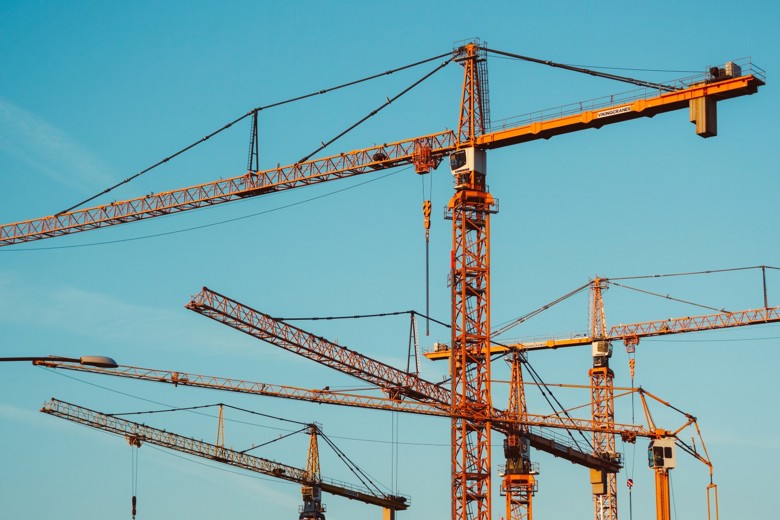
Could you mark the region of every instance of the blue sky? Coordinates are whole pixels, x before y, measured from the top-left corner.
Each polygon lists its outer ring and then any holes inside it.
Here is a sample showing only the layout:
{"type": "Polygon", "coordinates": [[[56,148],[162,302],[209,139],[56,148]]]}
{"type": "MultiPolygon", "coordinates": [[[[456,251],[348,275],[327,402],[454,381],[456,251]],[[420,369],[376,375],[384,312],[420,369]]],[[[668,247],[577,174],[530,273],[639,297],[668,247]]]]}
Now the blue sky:
{"type": "MultiPolygon", "coordinates": [[[[683,111],[493,151],[489,155],[489,185],[502,210],[492,219],[493,324],[525,314],[598,276],[614,277],[780,264],[773,226],[777,222],[776,129],[779,101],[771,80],[780,63],[775,25],[780,9],[773,2],[747,1],[735,14],[733,2],[662,2],[653,4],[549,2],[542,8],[504,0],[477,7],[471,2],[424,3],[400,2],[0,2],[0,223],[51,215],[112,185],[211,132],[248,110],[448,52],[456,41],[477,36],[497,49],[576,65],[624,68],[610,71],[653,81],[669,80],[747,55],[770,76],[760,94],[719,104],[719,137],[701,140],[683,111]]],[[[449,317],[448,268],[451,232],[442,212],[451,193],[451,178],[444,165],[423,181],[408,170],[384,172],[193,212],[0,250],[0,341],[4,356],[106,354],[126,364],[316,388],[355,386],[355,382],[184,310],[184,305],[203,285],[277,316],[325,316],[424,309],[423,186],[432,193],[431,313],[440,320],[449,317]]],[[[44,371],[21,363],[0,365],[0,499],[7,517],[97,519],[130,516],[131,448],[122,440],[37,413],[50,396],[110,413],[223,402],[299,421],[318,421],[341,448],[378,480],[413,496],[413,507],[402,518],[449,516],[449,425],[446,421],[310,405],[44,371]]],[[[638,348],[636,382],[698,418],[713,461],[723,517],[770,517],[772,470],[780,461],[773,385],[780,331],[763,326],[644,342],[638,348]]],[[[297,486],[239,475],[145,446],[139,453],[139,518],[260,516],[294,518],[301,498],[297,486]]],[[[293,163],[434,68],[427,65],[352,88],[261,113],[260,167],[293,163]]],[[[327,149],[326,155],[455,128],[463,72],[453,64],[327,149]]],[[[499,119],[629,90],[627,85],[493,57],[489,63],[492,116],[499,119]]],[[[245,123],[99,200],[104,203],[242,174],[246,167],[249,128],[245,123]]],[[[762,306],[760,271],[631,282],[642,289],[728,310],[762,306]]],[[[409,322],[401,318],[307,323],[303,327],[384,361],[405,367],[409,322]]],[[[592,515],[587,471],[539,453],[542,472],[534,509],[538,518],[592,515]]],[[[707,312],[612,287],[606,294],[607,322],[617,324],[707,312]]],[[[652,473],[644,466],[644,441],[622,447],[628,470],[619,477],[621,518],[629,518],[625,477],[634,477],[633,519],[654,519],[652,473]]],[[[580,296],[518,327],[506,336],[529,338],[585,332],[588,299],[580,296]]],[[[675,518],[705,518],[706,469],[685,458],[673,475],[675,518]]],[[[588,349],[541,353],[530,360],[549,383],[587,383],[588,349]]],[[[227,442],[239,450],[284,435],[288,424],[228,411],[227,442]]],[[[147,423],[211,441],[217,431],[214,417],[178,413],[154,415],[147,423]]],[[[305,465],[305,437],[277,442],[256,453],[292,465],[305,465]]],[[[375,508],[328,496],[328,520],[349,520],[380,515],[375,508]]],[[[353,481],[332,454],[324,452],[323,475],[353,481]]],[[[625,351],[615,344],[616,385],[629,385],[625,351]]],[[[502,404],[508,373],[500,360],[494,366],[496,404],[502,404]]],[[[769,303],[779,305],[780,273],[768,272],[769,303]]],[[[447,368],[426,361],[422,375],[438,382],[447,368]]],[[[447,338],[448,330],[434,326],[422,347],[447,338]]],[[[587,402],[587,393],[561,392],[571,405],[587,402]]],[[[631,403],[618,405],[618,421],[630,421],[631,403]]],[[[495,518],[504,510],[496,480],[495,518]]],[[[548,413],[535,396],[532,411],[548,413]]]]}

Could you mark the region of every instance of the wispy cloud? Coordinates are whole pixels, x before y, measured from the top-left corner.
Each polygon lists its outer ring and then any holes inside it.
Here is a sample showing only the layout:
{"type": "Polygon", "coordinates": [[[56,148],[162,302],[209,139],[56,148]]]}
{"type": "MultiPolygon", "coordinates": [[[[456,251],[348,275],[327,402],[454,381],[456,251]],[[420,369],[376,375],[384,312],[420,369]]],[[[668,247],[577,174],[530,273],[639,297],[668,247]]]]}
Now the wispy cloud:
{"type": "Polygon", "coordinates": [[[4,422],[13,423],[17,423],[35,427],[41,427],[50,426],[48,418],[36,410],[35,411],[21,408],[0,402],[0,418],[2,418],[4,422]]]}
{"type": "Polygon", "coordinates": [[[240,347],[249,339],[212,326],[211,321],[194,319],[180,304],[173,309],[128,303],[108,294],[84,290],[66,284],[43,287],[28,279],[16,279],[8,273],[0,272],[0,290],[3,294],[0,304],[0,322],[30,327],[42,334],[66,336],[72,341],[79,337],[88,342],[97,342],[113,346],[118,349],[131,347],[135,350],[151,349],[163,347],[168,351],[200,352],[209,355],[223,354],[227,351],[241,353],[251,349],[240,347]]]}
{"type": "Polygon", "coordinates": [[[25,110],[0,97],[0,151],[7,153],[23,163],[54,180],[65,185],[76,186],[85,186],[91,189],[103,187],[112,182],[114,176],[111,168],[96,155],[85,148],[64,132],[51,124],[41,117],[25,110]]]}

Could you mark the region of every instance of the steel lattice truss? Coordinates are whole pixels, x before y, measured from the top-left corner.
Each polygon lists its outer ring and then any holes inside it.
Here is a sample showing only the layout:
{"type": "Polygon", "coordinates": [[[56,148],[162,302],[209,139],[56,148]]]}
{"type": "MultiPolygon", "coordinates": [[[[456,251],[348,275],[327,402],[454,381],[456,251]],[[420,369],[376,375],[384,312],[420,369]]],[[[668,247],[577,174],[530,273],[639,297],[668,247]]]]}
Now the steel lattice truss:
{"type": "Polygon", "coordinates": [[[405,510],[408,506],[409,498],[401,496],[379,496],[367,489],[329,479],[319,478],[319,482],[314,482],[306,470],[251,455],[213,444],[169,432],[102,413],[58,400],[53,399],[41,408],[42,412],[94,428],[126,437],[134,445],[147,443],[215,461],[250,471],[255,472],[300,484],[317,485],[325,492],[396,510],[405,510]]]}

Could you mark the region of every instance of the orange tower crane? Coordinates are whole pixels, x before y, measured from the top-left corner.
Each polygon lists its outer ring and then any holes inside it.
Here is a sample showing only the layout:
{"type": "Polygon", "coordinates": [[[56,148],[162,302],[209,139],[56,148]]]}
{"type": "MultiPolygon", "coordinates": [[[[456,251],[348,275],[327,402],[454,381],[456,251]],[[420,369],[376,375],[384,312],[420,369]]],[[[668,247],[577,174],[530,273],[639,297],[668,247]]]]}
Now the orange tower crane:
{"type": "Polygon", "coordinates": [[[455,192],[448,205],[448,217],[452,220],[453,238],[450,280],[451,288],[451,346],[454,352],[451,361],[453,419],[451,451],[452,475],[452,519],[492,520],[491,503],[491,414],[492,404],[490,384],[490,216],[496,209],[496,202],[487,190],[485,151],[474,146],[477,136],[485,134],[485,101],[487,93],[479,73],[485,61],[484,53],[476,44],[469,44],[460,58],[465,70],[458,139],[458,151],[451,155],[451,167],[455,180],[455,192]]]}
{"type": "MultiPolygon", "coordinates": [[[[410,399],[446,410],[447,417],[470,419],[472,411],[456,409],[452,391],[402,370],[395,368],[277,319],[204,287],[187,305],[189,309],[263,341],[307,358],[376,386],[381,389],[391,400],[410,399]]],[[[614,472],[620,468],[618,463],[579,450],[573,447],[562,448],[559,440],[538,433],[526,432],[531,444],[536,448],[585,466],[614,472]]],[[[492,408],[484,412],[492,419],[505,417],[507,412],[492,408]]],[[[563,423],[553,420],[543,426],[563,423]]],[[[571,423],[566,423],[568,428],[579,429],[571,423]]]]}
{"type": "Polygon", "coordinates": [[[528,431],[527,420],[528,413],[522,372],[523,354],[519,352],[513,352],[510,359],[511,373],[507,414],[518,419],[518,423],[514,428],[510,428],[504,441],[504,453],[506,460],[501,490],[506,498],[506,520],[533,520],[533,496],[539,487],[534,475],[538,474],[538,465],[532,462],[530,454],[531,448],[530,443],[526,435],[528,431]]]}
{"type": "MultiPolygon", "coordinates": [[[[593,430],[594,452],[607,455],[616,454],[615,435],[609,432],[610,426],[614,424],[614,373],[608,364],[612,354],[611,341],[621,340],[631,354],[643,337],[657,336],[709,330],[715,330],[780,322],[780,307],[768,307],[765,299],[765,307],[760,309],[718,313],[709,315],[677,318],[670,318],[666,320],[625,324],[607,328],[604,308],[603,291],[608,288],[609,279],[596,277],[590,284],[590,318],[591,326],[590,337],[573,338],[569,340],[555,340],[555,348],[580,344],[584,341],[592,346],[593,365],[589,372],[592,399],[591,403],[593,422],[606,426],[604,430],[593,430]]],[[[591,479],[596,520],[617,515],[617,476],[614,472],[591,469],[591,479]]],[[[668,520],[668,480],[667,470],[673,468],[673,458],[661,459],[672,465],[655,465],[658,490],[657,496],[662,509],[667,511],[663,518],[668,520]]],[[[632,380],[634,371],[634,358],[629,359],[632,380]]],[[[672,450],[667,441],[657,441],[667,443],[663,449],[672,450]]]]}
{"type": "MultiPolygon", "coordinates": [[[[491,354],[502,354],[510,351],[521,352],[579,346],[591,346],[593,365],[589,370],[591,394],[591,410],[593,422],[602,427],[592,430],[594,453],[599,458],[620,463],[620,456],[616,449],[614,426],[614,373],[609,364],[612,352],[611,342],[621,340],[629,352],[633,351],[643,337],[647,337],[731,328],[780,322],[780,307],[769,307],[765,297],[763,308],[635,323],[607,327],[603,297],[603,292],[608,287],[609,279],[596,277],[590,284],[590,332],[589,336],[505,345],[492,344],[491,354]]],[[[617,517],[617,477],[615,471],[601,468],[591,468],[591,483],[593,491],[594,513],[597,520],[617,517]]],[[[440,346],[436,351],[424,354],[431,360],[449,359],[450,350],[440,346]]],[[[634,363],[630,358],[630,369],[633,377],[634,363]]],[[[513,364],[513,381],[515,376],[513,364]]]]}
{"type": "MultiPolygon", "coordinates": [[[[393,368],[252,309],[206,288],[187,305],[190,309],[269,343],[304,356],[378,386],[389,398],[347,395],[324,390],[308,390],[189,374],[128,367],[112,370],[63,363],[39,361],[40,365],[181,385],[225,390],[310,401],[451,417],[451,407],[434,399],[427,399],[419,390],[432,387],[416,376],[393,368]],[[412,400],[428,401],[427,409],[424,403],[412,400]]],[[[505,452],[507,460],[503,476],[502,493],[506,495],[507,519],[532,519],[532,495],[536,488],[536,467],[531,463],[529,448],[534,445],[575,462],[583,463],[570,448],[562,454],[560,441],[555,441],[556,451],[548,450],[551,446],[544,437],[530,432],[531,426],[586,431],[603,436],[617,434],[631,442],[638,436],[661,440],[677,434],[655,428],[646,405],[646,415],[652,428],[645,430],[632,426],[615,424],[613,416],[609,424],[597,417],[592,421],[529,414],[526,409],[521,369],[522,353],[515,352],[512,359],[509,405],[506,412],[494,410],[492,416],[497,430],[506,433],[505,452]]],[[[603,463],[589,466],[597,475],[614,475],[617,467],[605,463],[617,464],[618,457],[614,454],[609,457],[595,458],[603,463]]],[[[614,388],[609,385],[609,397],[614,388]]],[[[641,391],[643,402],[645,392],[641,391]]]]}
{"type": "MultiPolygon", "coordinates": [[[[680,411],[642,388],[632,388],[622,394],[639,393],[648,426],[615,424],[610,428],[592,421],[562,416],[541,416],[525,412],[525,400],[520,369],[522,360],[520,352],[515,352],[511,361],[512,369],[510,408],[505,414],[498,411],[494,417],[497,430],[506,433],[505,449],[507,458],[502,489],[507,498],[507,519],[532,519],[532,497],[536,489],[534,477],[537,471],[536,465],[530,462],[528,436],[532,436],[531,428],[553,428],[594,432],[599,431],[620,435],[624,441],[632,443],[639,437],[651,438],[650,453],[659,446],[665,449],[655,457],[664,464],[650,463],[656,471],[656,501],[659,519],[668,520],[662,513],[669,510],[668,471],[673,465],[674,440],[687,426],[695,425],[700,439],[701,435],[694,417],[683,413],[688,420],[674,431],[657,427],[650,412],[646,396],[665,406],[680,411]]],[[[187,373],[122,366],[112,369],[67,362],[38,360],[34,364],[51,368],[58,368],[169,384],[300,400],[324,404],[332,404],[397,411],[443,417],[451,417],[447,408],[406,400],[370,397],[326,390],[311,390],[187,373]]],[[[304,506],[300,511],[314,514],[325,511],[315,499],[315,484],[322,480],[314,477],[319,470],[315,436],[311,440],[306,472],[309,476],[303,486],[304,506]]],[[[712,464],[693,449],[683,445],[686,451],[710,467],[710,482],[707,488],[709,513],[711,491],[715,492],[715,508],[717,512],[717,488],[712,481],[712,464]]],[[[214,449],[225,459],[229,458],[224,447],[224,428],[220,427],[217,434],[223,441],[216,444],[214,449]]],[[[55,401],[44,408],[61,407],[82,411],[86,409],[55,401]]],[[[132,444],[137,446],[150,435],[140,436],[135,433],[130,438],[132,444]]],[[[112,432],[114,424],[102,418],[99,424],[107,425],[112,432]]],[[[394,514],[392,510],[385,509],[385,516],[394,514]]],[[[310,426],[310,435],[315,434],[310,426]]]]}
{"type": "MultiPolygon", "coordinates": [[[[644,397],[647,392],[640,390],[644,410],[648,423],[648,428],[653,429],[659,434],[652,439],[648,447],[648,466],[655,472],[655,486],[656,516],[657,520],[671,520],[671,499],[669,481],[669,470],[676,468],[676,447],[680,446],[689,454],[707,466],[709,470],[710,481],[706,488],[707,496],[707,519],[710,520],[714,510],[715,520],[719,519],[717,486],[713,481],[713,467],[697,422],[692,416],[686,414],[688,422],[676,431],[671,433],[656,428],[644,397]],[[704,454],[699,453],[695,448],[681,442],[677,435],[685,428],[690,425],[694,426],[702,447],[704,454]]],[[[651,395],[656,400],[667,406],[672,407],[669,403],[651,395]]]]}
{"type": "Polygon", "coordinates": [[[317,438],[318,427],[312,423],[308,428],[310,439],[307,459],[306,472],[308,482],[302,485],[302,493],[303,505],[300,512],[299,520],[325,520],[325,507],[322,503],[321,476],[320,472],[319,451],[317,438]]]}
{"type": "MultiPolygon", "coordinates": [[[[399,412],[447,418],[452,418],[450,405],[406,399],[371,396],[331,390],[309,389],[175,371],[121,365],[114,369],[103,368],[59,361],[36,361],[36,365],[56,369],[63,369],[151,382],[170,384],[175,386],[192,387],[287,399],[315,403],[399,412]]],[[[493,419],[497,430],[503,433],[519,426],[525,428],[531,446],[582,466],[617,470],[611,462],[597,459],[593,455],[579,451],[575,445],[566,443],[564,437],[553,438],[545,432],[555,429],[591,432],[602,427],[591,420],[564,416],[533,414],[527,413],[522,421],[510,413],[494,408],[493,419]]],[[[613,433],[627,439],[642,437],[652,438],[657,433],[639,425],[615,423],[613,433]]]]}
{"type": "Polygon", "coordinates": [[[301,484],[304,501],[300,518],[304,520],[324,520],[321,498],[323,492],[382,507],[385,511],[384,516],[386,520],[394,518],[395,511],[406,510],[411,502],[408,496],[381,494],[376,491],[324,478],[319,475],[319,463],[316,439],[316,427],[310,430],[311,438],[307,466],[305,470],[213,444],[198,440],[105,414],[56,399],[52,399],[42,407],[41,412],[97,429],[126,437],[135,447],[146,443],[204,458],[250,471],[301,484]]]}
{"type": "MultiPolygon", "coordinates": [[[[608,433],[621,436],[624,441],[634,443],[639,436],[657,441],[674,438],[684,429],[695,422],[695,418],[685,413],[687,422],[676,430],[670,431],[656,427],[647,404],[646,395],[670,408],[674,407],[643,389],[630,389],[630,393],[640,393],[648,427],[612,423],[611,427],[592,421],[557,415],[537,415],[527,413],[521,371],[522,353],[514,352],[512,359],[512,378],[510,382],[510,405],[506,412],[494,411],[493,419],[497,430],[506,434],[505,451],[507,459],[502,490],[506,497],[507,519],[532,519],[531,499],[536,489],[534,477],[538,467],[530,461],[529,444],[540,437],[538,433],[532,433],[530,428],[551,428],[608,433]]],[[[112,369],[53,360],[35,360],[36,365],[170,384],[306,401],[324,404],[333,404],[444,417],[451,417],[450,407],[407,400],[400,400],[403,394],[394,391],[394,398],[365,396],[327,390],[312,390],[210,376],[125,366],[112,369]]],[[[557,455],[577,463],[584,463],[576,457],[577,451],[564,447],[559,438],[556,442],[557,455]]],[[[710,491],[715,488],[717,505],[717,490],[712,481],[712,465],[693,450],[685,450],[710,467],[710,484],[708,488],[708,508],[710,491]]],[[[664,495],[663,486],[659,486],[657,502],[668,509],[668,492],[664,495]]],[[[310,455],[306,470],[311,474],[316,474],[310,455]]],[[[594,468],[609,471],[610,467],[604,463],[594,468]]],[[[224,430],[220,428],[217,437],[224,439],[224,430]]],[[[310,511],[316,510],[315,504],[311,504],[310,511]]],[[[304,488],[304,496],[311,496],[304,488]]],[[[217,447],[224,448],[224,442],[217,447]]],[[[310,454],[316,451],[310,447],[310,454]]],[[[339,347],[347,352],[346,347],[339,347]]]]}
{"type": "Polygon", "coordinates": [[[490,262],[489,215],[497,210],[496,202],[487,190],[486,150],[536,140],[686,108],[699,136],[716,136],[716,102],[754,93],[765,83],[762,71],[748,62],[744,67],[730,61],[724,68],[715,67],[703,76],[667,86],[631,81],[653,89],[629,97],[596,104],[491,131],[485,125],[488,112],[486,52],[552,65],[613,79],[627,79],[489,49],[474,41],[454,49],[453,57],[465,67],[458,130],[433,134],[263,171],[251,171],[237,177],[90,208],[67,211],[52,216],[0,226],[0,246],[36,240],[194,209],[406,164],[415,164],[415,157],[425,159],[415,169],[422,173],[448,155],[455,180],[455,192],[448,205],[448,216],[453,222],[453,243],[451,260],[452,328],[452,405],[455,411],[452,422],[452,520],[491,520],[490,418],[491,402],[490,379],[490,262]]]}
{"type": "MultiPolygon", "coordinates": [[[[619,457],[616,447],[615,437],[606,431],[615,423],[614,408],[614,372],[610,369],[608,361],[609,356],[606,352],[610,347],[606,339],[606,322],[601,291],[607,286],[597,279],[591,286],[591,335],[594,339],[593,346],[593,365],[589,372],[591,387],[591,411],[594,422],[602,424],[606,427],[604,431],[594,431],[592,435],[595,453],[615,458],[619,457]]],[[[593,494],[595,520],[606,520],[617,519],[617,473],[591,469],[591,482],[593,494]]]]}

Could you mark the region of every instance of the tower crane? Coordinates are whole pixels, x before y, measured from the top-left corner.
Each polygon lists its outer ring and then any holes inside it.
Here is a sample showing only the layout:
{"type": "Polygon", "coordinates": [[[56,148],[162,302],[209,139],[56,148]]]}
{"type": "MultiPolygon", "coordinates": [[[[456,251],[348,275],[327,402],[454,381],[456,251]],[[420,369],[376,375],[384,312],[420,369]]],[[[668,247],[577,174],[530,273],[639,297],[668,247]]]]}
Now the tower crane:
{"type": "Polygon", "coordinates": [[[504,453],[506,460],[501,490],[506,498],[506,520],[533,520],[533,496],[539,487],[534,475],[538,474],[538,464],[531,462],[530,444],[527,437],[528,428],[526,424],[528,413],[522,372],[523,354],[519,352],[513,352],[509,361],[511,369],[507,414],[517,418],[519,423],[508,431],[504,443],[504,453]]]}
{"type": "MultiPolygon", "coordinates": [[[[609,279],[596,277],[589,283],[590,293],[590,330],[588,335],[562,339],[556,339],[503,345],[493,344],[490,350],[491,354],[516,353],[591,345],[593,364],[588,373],[591,390],[591,411],[594,424],[603,424],[603,429],[593,430],[594,453],[603,457],[616,456],[615,434],[610,431],[614,423],[614,373],[608,364],[612,354],[611,342],[622,341],[629,352],[633,352],[642,338],[711,330],[716,330],[780,322],[780,307],[769,307],[765,297],[763,308],[734,311],[617,325],[608,328],[605,315],[603,292],[608,287],[609,279]]],[[[614,471],[591,468],[591,479],[596,520],[600,520],[617,516],[617,477],[614,471]]],[[[437,350],[423,354],[433,360],[449,359],[450,353],[446,345],[437,344],[437,350]]],[[[660,471],[671,467],[654,466],[659,472],[659,490],[664,490],[663,477],[660,471]]],[[[630,366],[633,378],[633,359],[630,366]]]]}
{"type": "MultiPolygon", "coordinates": [[[[551,348],[588,344],[592,346],[593,365],[589,370],[592,397],[591,402],[592,417],[595,422],[608,426],[614,422],[614,373],[608,364],[612,354],[611,342],[618,340],[623,342],[627,350],[632,353],[642,338],[701,331],[723,329],[780,322],[780,307],[769,307],[765,298],[763,308],[711,314],[700,316],[690,316],[607,327],[604,305],[603,292],[608,287],[609,279],[597,277],[590,282],[590,336],[553,341],[551,348]]],[[[592,470],[591,475],[596,520],[617,514],[617,478],[615,472],[592,470]]],[[[609,433],[607,429],[593,432],[594,450],[601,453],[615,453],[615,436],[609,433]]],[[[673,466],[655,465],[659,497],[664,495],[664,488],[668,499],[668,483],[665,471],[673,466]]],[[[509,347],[529,350],[538,347],[547,348],[547,341],[524,347],[515,344],[509,347]]],[[[633,380],[634,360],[630,359],[630,368],[633,380]]],[[[665,519],[670,518],[666,512],[665,519]]],[[[667,503],[661,500],[660,504],[667,503]]]]}
{"type": "MultiPolygon", "coordinates": [[[[714,131],[716,102],[755,93],[765,84],[765,72],[752,62],[740,63],[730,62],[724,67],[714,67],[718,72],[675,81],[668,89],[659,84],[654,88],[630,93],[623,98],[613,96],[572,107],[565,107],[556,112],[538,116],[488,132],[480,116],[485,84],[480,87],[478,62],[485,60],[485,48],[473,43],[455,49],[453,54],[466,64],[459,121],[459,132],[443,131],[264,170],[252,170],[242,175],[189,187],[149,194],[141,197],[58,213],[54,215],[0,225],[0,247],[40,240],[162,216],[344,178],[361,175],[399,166],[415,165],[417,174],[428,173],[456,150],[474,148],[478,150],[495,149],[631,120],[689,108],[691,121],[697,123],[697,134],[709,138],[714,131]]],[[[462,161],[465,154],[457,154],[456,162],[462,161]]]]}
{"type": "MultiPolygon", "coordinates": [[[[404,399],[363,395],[331,390],[309,389],[182,372],[120,365],[115,370],[60,361],[36,361],[35,365],[55,369],[62,369],[173,385],[241,393],[315,403],[399,412],[436,417],[452,418],[451,406],[404,399]]],[[[494,422],[502,432],[518,425],[524,427],[532,446],[585,467],[618,469],[614,462],[601,460],[580,451],[575,444],[566,442],[565,437],[552,435],[549,431],[555,429],[590,432],[603,426],[594,424],[592,420],[563,416],[526,413],[521,420],[505,410],[494,409],[494,422]]],[[[654,436],[652,431],[637,425],[616,423],[612,431],[616,434],[628,439],[654,436]]]]}
{"type": "MultiPolygon", "coordinates": [[[[687,108],[700,137],[716,136],[716,102],[757,92],[764,83],[763,71],[749,63],[730,62],[723,67],[712,67],[705,75],[670,85],[638,83],[650,89],[626,98],[615,99],[494,130],[488,128],[489,105],[487,88],[486,59],[488,52],[521,59],[528,58],[487,48],[476,40],[457,47],[452,57],[465,68],[457,130],[437,133],[263,171],[250,171],[237,177],[90,208],[67,211],[52,216],[13,223],[0,226],[0,247],[185,211],[412,163],[417,173],[427,173],[447,156],[455,181],[455,192],[447,205],[447,218],[452,219],[451,289],[452,413],[452,520],[491,520],[491,426],[492,404],[490,382],[490,214],[497,212],[497,202],[487,189],[486,151],[493,149],[673,111],[687,108]]],[[[563,68],[623,80],[627,79],[568,66],[563,68]]],[[[602,520],[616,520],[614,509],[602,520]]]]}
{"type": "MultiPolygon", "coordinates": [[[[675,439],[687,452],[709,466],[708,505],[710,492],[714,490],[717,509],[717,488],[712,482],[712,463],[679,440],[679,434],[690,425],[695,426],[700,439],[701,435],[694,417],[682,412],[687,421],[675,430],[667,430],[656,426],[648,405],[647,397],[667,407],[680,411],[643,388],[621,389],[628,391],[623,396],[638,392],[648,426],[615,424],[610,427],[592,421],[564,416],[531,414],[527,412],[521,371],[522,353],[514,352],[511,359],[512,375],[510,382],[510,405],[505,413],[496,412],[496,430],[506,432],[505,451],[507,462],[503,470],[502,494],[506,495],[507,520],[532,520],[532,498],[537,488],[534,476],[538,470],[538,465],[530,461],[529,438],[533,429],[546,428],[586,431],[604,431],[619,436],[626,442],[633,443],[639,437],[651,439],[650,452],[655,448],[664,448],[652,466],[656,471],[656,498],[659,520],[670,520],[662,514],[669,509],[668,472],[674,464],[675,439]]],[[[412,401],[354,395],[331,391],[311,390],[187,373],[123,366],[113,369],[60,361],[36,360],[34,364],[50,368],[71,370],[161,383],[300,400],[317,403],[380,409],[450,418],[449,410],[412,401]]],[[[318,474],[316,439],[316,425],[310,425],[310,446],[306,472],[309,476],[318,474]]],[[[315,516],[322,503],[315,501],[316,491],[303,484],[304,507],[300,509],[315,516]]],[[[138,436],[132,438],[134,445],[141,444],[138,436]]],[[[215,450],[223,450],[224,444],[217,443],[215,450]]],[[[563,448],[562,437],[558,437],[559,449],[563,448]]],[[[75,406],[65,403],[57,406],[75,406]]]]}
{"type": "MultiPolygon", "coordinates": [[[[451,391],[414,375],[377,361],[294,326],[283,322],[239,302],[207,288],[203,288],[185,307],[189,309],[266,342],[320,363],[379,387],[392,399],[407,398],[447,408],[450,418],[468,418],[473,416],[473,411],[456,407],[451,391]]],[[[528,431],[527,436],[534,447],[590,468],[616,472],[620,466],[619,461],[608,457],[596,456],[571,448],[562,451],[557,440],[528,431]]],[[[506,413],[491,407],[486,413],[490,419],[502,416],[506,413]]]]}
{"type": "Polygon", "coordinates": [[[322,504],[321,489],[321,481],[318,443],[317,439],[318,427],[313,424],[308,426],[310,438],[307,460],[306,472],[308,480],[302,487],[302,491],[303,505],[300,513],[299,520],[325,520],[324,512],[326,507],[322,504]]]}
{"type": "Polygon", "coordinates": [[[301,509],[300,520],[324,520],[324,508],[321,503],[321,491],[381,507],[385,510],[384,520],[393,520],[396,511],[407,510],[411,501],[407,496],[386,494],[321,477],[319,473],[319,457],[316,438],[317,428],[314,424],[309,427],[310,441],[306,470],[298,468],[230,449],[218,444],[212,444],[116,417],[52,398],[42,407],[41,412],[97,429],[126,437],[135,447],[146,443],[204,458],[250,471],[292,482],[302,485],[304,504],[301,509]]]}

